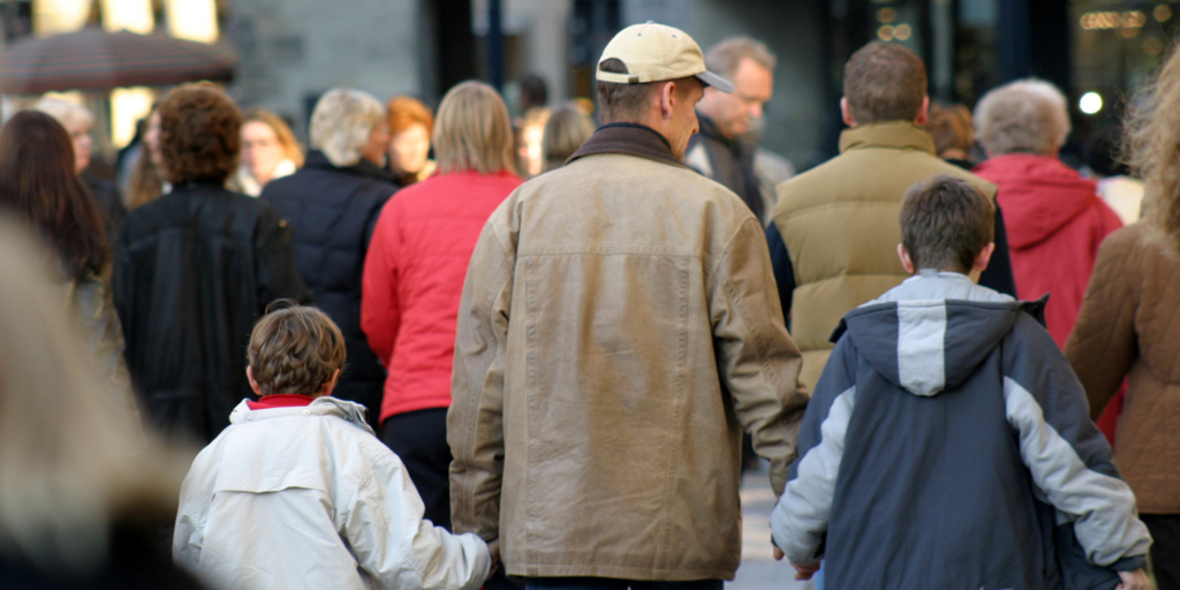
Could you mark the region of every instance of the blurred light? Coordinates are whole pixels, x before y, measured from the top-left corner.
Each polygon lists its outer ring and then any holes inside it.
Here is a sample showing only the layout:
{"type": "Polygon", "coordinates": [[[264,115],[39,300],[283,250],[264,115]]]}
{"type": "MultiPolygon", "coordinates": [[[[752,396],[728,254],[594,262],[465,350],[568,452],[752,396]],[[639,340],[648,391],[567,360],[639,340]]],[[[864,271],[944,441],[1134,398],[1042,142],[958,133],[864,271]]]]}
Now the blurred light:
{"type": "Polygon", "coordinates": [[[892,23],[896,19],[897,13],[895,9],[888,7],[882,8],[877,12],[877,21],[883,23],[892,23]]]}
{"type": "Polygon", "coordinates": [[[217,20],[217,10],[215,0],[167,0],[167,16],[169,33],[174,37],[207,43],[213,43],[217,41],[219,34],[217,20]]]}
{"type": "Polygon", "coordinates": [[[1160,4],[1154,9],[1153,14],[1154,18],[1159,22],[1167,22],[1173,15],[1173,11],[1167,4],[1160,4]]]}
{"type": "Polygon", "coordinates": [[[110,100],[111,108],[111,139],[114,146],[120,148],[128,145],[134,136],[137,122],[149,114],[154,97],[154,93],[151,89],[144,87],[135,87],[131,88],[117,88],[112,91],[110,100]]]}
{"type": "Polygon", "coordinates": [[[1150,37],[1144,41],[1143,48],[1145,53],[1152,56],[1156,56],[1162,53],[1163,47],[1161,40],[1155,37],[1150,37]]]}
{"type": "Polygon", "coordinates": [[[104,30],[113,31],[127,30],[135,33],[144,34],[150,33],[154,30],[155,26],[151,0],[102,0],[103,22],[104,30]]]}
{"type": "Polygon", "coordinates": [[[894,27],[890,25],[884,25],[878,29],[877,36],[882,41],[891,41],[894,37],[894,27]]]}
{"type": "Polygon", "coordinates": [[[91,0],[37,0],[32,7],[33,26],[35,33],[39,36],[45,36],[60,33],[71,32],[81,29],[90,17],[91,0]]]}
{"type": "Polygon", "coordinates": [[[1131,28],[1138,28],[1146,25],[1146,16],[1140,11],[1130,11],[1122,13],[1114,11],[1085,12],[1080,18],[1079,23],[1084,30],[1102,30],[1115,29],[1120,27],[1131,28]]]}
{"type": "Polygon", "coordinates": [[[1139,11],[1129,11],[1123,13],[1120,20],[1123,27],[1139,28],[1146,24],[1147,19],[1143,12],[1139,11]]]}
{"type": "Polygon", "coordinates": [[[1122,37],[1128,39],[1136,37],[1140,34],[1141,29],[1137,28],[1120,28],[1117,33],[1122,37]]]}
{"type": "Polygon", "coordinates": [[[1096,92],[1088,92],[1083,94],[1079,101],[1079,109],[1084,113],[1090,115],[1098,113],[1103,107],[1103,101],[1100,95],[1096,92]]]}
{"type": "Polygon", "coordinates": [[[897,40],[904,41],[910,38],[912,31],[910,25],[906,24],[900,24],[895,28],[894,35],[897,40]]]}

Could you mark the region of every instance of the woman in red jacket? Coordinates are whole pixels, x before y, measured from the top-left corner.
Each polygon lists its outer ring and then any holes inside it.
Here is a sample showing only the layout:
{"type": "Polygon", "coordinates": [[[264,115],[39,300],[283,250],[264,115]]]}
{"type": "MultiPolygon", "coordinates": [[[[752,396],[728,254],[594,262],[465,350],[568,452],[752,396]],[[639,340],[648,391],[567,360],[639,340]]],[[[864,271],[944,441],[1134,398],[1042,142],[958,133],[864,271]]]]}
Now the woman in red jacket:
{"type": "Polygon", "coordinates": [[[369,344],[388,369],[381,414],[386,444],[402,459],[425,504],[427,519],[450,529],[449,470],[451,456],[446,438],[446,412],[451,402],[451,376],[457,314],[469,259],[488,216],[522,182],[515,174],[512,131],[506,106],[494,89],[482,83],[467,82],[450,89],[440,105],[432,137],[439,169],[434,176],[400,191],[384,207],[373,234],[364,268],[361,319],[369,344]]]}

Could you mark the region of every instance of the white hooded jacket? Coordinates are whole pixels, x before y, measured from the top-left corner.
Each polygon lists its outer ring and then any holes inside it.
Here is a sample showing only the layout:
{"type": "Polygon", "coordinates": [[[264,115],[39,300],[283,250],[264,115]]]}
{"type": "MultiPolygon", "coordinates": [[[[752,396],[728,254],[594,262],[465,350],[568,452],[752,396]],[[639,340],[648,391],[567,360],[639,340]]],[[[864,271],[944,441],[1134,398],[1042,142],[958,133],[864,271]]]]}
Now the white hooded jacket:
{"type": "Polygon", "coordinates": [[[307,406],[251,410],[244,400],[231,413],[229,426],[197,456],[183,485],[173,541],[173,559],[215,587],[253,589],[373,589],[473,590],[480,587],[489,574],[491,563],[485,542],[473,534],[453,535],[423,519],[424,506],[400,459],[375,437],[364,421],[364,407],[331,397],[320,397],[307,406]]]}

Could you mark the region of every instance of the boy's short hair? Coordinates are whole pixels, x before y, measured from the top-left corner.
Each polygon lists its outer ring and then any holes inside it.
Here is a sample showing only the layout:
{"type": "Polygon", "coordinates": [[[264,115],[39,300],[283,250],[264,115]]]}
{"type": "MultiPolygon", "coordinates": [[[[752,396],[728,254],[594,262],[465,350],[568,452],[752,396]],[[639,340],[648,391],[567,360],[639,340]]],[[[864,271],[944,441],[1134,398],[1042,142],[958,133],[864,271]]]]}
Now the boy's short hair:
{"type": "Polygon", "coordinates": [[[337,370],[343,369],[346,358],[345,342],[340,329],[326,314],[314,307],[293,305],[267,314],[254,325],[248,347],[248,360],[261,395],[286,394],[316,395],[329,383],[337,370]]]}
{"type": "Polygon", "coordinates": [[[909,255],[915,269],[935,268],[939,270],[965,273],[970,271],[978,254],[994,239],[994,209],[992,203],[976,188],[964,180],[940,174],[927,182],[920,182],[910,189],[902,200],[899,217],[902,243],[909,255]]]}

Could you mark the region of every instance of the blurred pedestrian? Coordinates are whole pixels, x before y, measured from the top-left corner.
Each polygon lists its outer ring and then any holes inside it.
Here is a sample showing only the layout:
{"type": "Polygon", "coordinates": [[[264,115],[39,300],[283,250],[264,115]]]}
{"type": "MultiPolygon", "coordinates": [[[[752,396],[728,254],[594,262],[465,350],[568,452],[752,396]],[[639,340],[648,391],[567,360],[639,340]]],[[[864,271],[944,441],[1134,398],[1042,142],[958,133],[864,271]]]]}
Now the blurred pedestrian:
{"type": "Polygon", "coordinates": [[[1070,131],[1066,98],[1050,83],[1033,79],[1013,82],[990,91],[977,104],[975,114],[977,134],[989,158],[973,170],[999,187],[998,202],[1003,208],[1018,296],[1029,301],[1047,294],[1051,295],[1045,310],[1045,323],[1055,341],[1062,347],[1074,325],[1099,247],[1104,237],[1122,226],[1116,214],[1097,197],[1095,184],[1061,162],[1056,156],[1070,131]]]}
{"type": "Polygon", "coordinates": [[[515,174],[512,153],[513,141],[508,112],[500,96],[489,85],[469,81],[452,88],[441,101],[433,139],[439,166],[437,174],[398,193],[381,213],[365,265],[361,320],[369,343],[388,369],[380,415],[386,444],[402,459],[426,506],[426,517],[436,524],[451,528],[449,474],[451,455],[447,442],[446,415],[451,402],[451,378],[458,304],[472,251],[490,213],[522,182],[515,174]]]}
{"type": "Polygon", "coordinates": [[[303,165],[304,157],[302,150],[290,128],[282,118],[268,110],[255,108],[246,112],[243,119],[241,163],[233,179],[235,185],[244,195],[259,196],[263,188],[272,180],[292,175],[303,165]]]}
{"type": "Polygon", "coordinates": [[[1122,154],[1122,146],[1124,142],[1122,125],[1115,125],[1102,130],[1090,139],[1085,150],[1086,166],[1090,174],[1096,181],[1097,194],[1119,217],[1124,225],[1129,225],[1139,220],[1145,194],[1143,181],[1134,177],[1122,154]]]}
{"type": "Polygon", "coordinates": [[[969,159],[975,143],[970,109],[961,104],[943,105],[935,104],[930,105],[928,118],[923,128],[930,133],[934,142],[936,155],[950,163],[966,170],[972,169],[974,165],[969,159]]]}
{"type": "Polygon", "coordinates": [[[307,300],[309,296],[292,259],[290,229],[269,204],[222,188],[237,166],[240,147],[241,111],[225,93],[209,83],[181,85],[168,93],[157,110],[160,118],[159,148],[164,171],[174,190],[130,212],[116,248],[114,294],[127,345],[128,367],[152,423],[173,437],[208,443],[227,425],[230,409],[252,392],[244,375],[241,356],[253,325],[272,300],[283,298],[307,300]]]}
{"type": "Polygon", "coordinates": [[[565,166],[523,184],[490,216],[472,255],[458,316],[448,440],[455,457],[450,469],[454,529],[501,541],[507,574],[524,577],[528,589],[662,587],[720,590],[741,561],[740,442],[742,428],[753,433],[755,449],[770,462],[772,489],[781,493],[807,394],[796,382],[801,359],[781,321],[761,224],[731,191],[683,166],[683,156],[696,126],[695,106],[707,84],[731,91],[730,83],[707,70],[701,51],[689,34],[652,22],[623,29],[607,44],[597,68],[599,102],[604,123],[565,166]]]}
{"type": "Polygon", "coordinates": [[[519,107],[521,114],[535,108],[547,108],[549,101],[548,85],[545,80],[540,75],[530,73],[522,76],[518,79],[517,83],[519,90],[519,107]]]}
{"type": "Polygon", "coordinates": [[[34,108],[53,117],[63,126],[70,137],[74,153],[75,171],[82,179],[94,199],[99,203],[108,235],[113,239],[120,230],[127,211],[118,188],[114,183],[97,177],[87,172],[91,162],[93,140],[90,134],[94,124],[93,115],[84,106],[58,99],[46,97],[40,100],[34,108]]]}
{"type": "MultiPolygon", "coordinates": [[[[0,586],[8,590],[60,590],[84,588],[198,589],[201,585],[174,567],[157,540],[159,523],[169,523],[175,510],[178,485],[189,458],[177,455],[146,436],[138,423],[103,391],[104,378],[85,360],[89,354],[62,308],[55,269],[40,263],[52,255],[34,247],[32,238],[11,218],[0,219],[0,339],[0,487],[0,586]]],[[[94,210],[92,227],[99,224],[94,210]]]]}
{"type": "Polygon", "coordinates": [[[397,178],[399,185],[406,186],[426,179],[434,172],[437,166],[435,161],[429,159],[434,121],[434,117],[429,108],[420,101],[409,96],[398,96],[389,100],[387,106],[390,138],[389,147],[389,167],[397,178]]]}
{"type": "Polygon", "coordinates": [[[1155,540],[1151,551],[1155,577],[1160,590],[1180,589],[1180,450],[1180,336],[1175,328],[1180,320],[1180,175],[1180,146],[1175,139],[1180,136],[1180,52],[1173,51],[1158,74],[1158,79],[1143,91],[1144,102],[1132,111],[1127,124],[1129,161],[1146,183],[1143,220],[1112,233],[1101,245],[1076,325],[1066,345],[1066,354],[1086,391],[1092,418],[1097,418],[1129,377],[1125,403],[1118,421],[1115,461],[1138,498],[1140,514],[1155,540]]]}
{"type": "Polygon", "coordinates": [[[259,401],[242,400],[230,416],[232,424],[196,457],[183,485],[172,547],[177,562],[221,588],[261,590],[385,589],[414,590],[476,590],[488,577],[492,563],[486,543],[473,534],[455,536],[423,519],[423,505],[404,472],[402,462],[372,434],[365,421],[365,408],[332,395],[346,361],[345,341],[338,327],[320,309],[294,306],[270,312],[256,324],[249,340],[247,377],[259,401]]]}
{"type": "MultiPolygon", "coordinates": [[[[965,179],[994,201],[995,186],[936,157],[932,136],[920,127],[927,121],[928,102],[926,68],[916,54],[900,44],[871,42],[854,53],[844,68],[844,95],[839,104],[848,128],[840,134],[841,155],[778,186],[779,200],[766,234],[773,260],[782,308],[789,311],[790,331],[804,354],[803,383],[814,389],[833,345],[828,339],[845,313],[893,288],[910,276],[893,253],[901,235],[897,215],[903,195],[916,183],[940,174],[965,179]]],[[[979,284],[1013,296],[1015,292],[1002,223],[996,223],[996,250],[979,284]]],[[[995,209],[996,220],[1003,219],[999,208],[995,209]]]]}
{"type": "MultiPolygon", "coordinates": [[[[159,142],[160,138],[160,117],[157,105],[147,117],[141,147],[133,157],[132,170],[125,199],[127,210],[132,210],[157,199],[165,193],[170,192],[172,187],[165,177],[162,167],[159,142]]],[[[112,240],[118,237],[112,235],[112,240]]]]}
{"type": "Polygon", "coordinates": [[[1110,448],[1090,421],[1082,389],[1039,319],[1040,304],[1023,302],[976,284],[994,249],[992,203],[966,180],[940,176],[914,187],[901,202],[899,260],[913,277],[846,315],[833,337],[839,339],[811,400],[799,438],[800,459],[792,466],[792,478],[771,516],[773,538],[805,579],[824,561],[827,588],[1113,588],[1149,590],[1144,567],[1151,538],[1136,514],[1136,499],[1111,460],[1110,448]]]}
{"type": "Polygon", "coordinates": [[[368,423],[378,432],[385,371],[367,342],[360,321],[363,270],[372,235],[382,208],[397,189],[392,177],[383,168],[388,141],[386,111],[379,101],[367,93],[350,89],[334,89],[325,94],[315,106],[310,124],[311,151],[307,156],[304,168],[293,175],[273,181],[264,188],[261,196],[285,219],[293,233],[293,251],[297,267],[314,295],[316,304],[340,326],[345,338],[349,359],[336,390],[336,397],[362,404],[368,409],[368,423]]]}
{"type": "Polygon", "coordinates": [[[68,306],[67,317],[73,318],[77,328],[84,337],[97,372],[108,403],[122,407],[130,414],[139,417],[123,357],[124,339],[112,299],[110,286],[111,251],[99,206],[77,175],[70,135],[53,117],[38,111],[22,111],[13,116],[0,131],[0,205],[36,230],[55,249],[57,277],[68,306]]]}
{"type": "Polygon", "coordinates": [[[545,125],[542,141],[542,150],[545,160],[544,172],[561,167],[570,156],[592,135],[595,130],[593,120],[573,105],[567,105],[554,109],[545,125]]]}
{"type": "Polygon", "coordinates": [[[764,116],[764,106],[773,96],[773,74],[777,61],[775,56],[762,42],[746,37],[733,37],[725,40],[710,49],[705,57],[707,67],[733,83],[734,91],[728,94],[710,86],[697,106],[699,131],[690,142],[686,163],[706,176],[720,182],[744,200],[758,219],[763,220],[774,204],[773,187],[762,188],[755,173],[754,161],[757,144],[743,140],[743,136],[764,116]]]}

